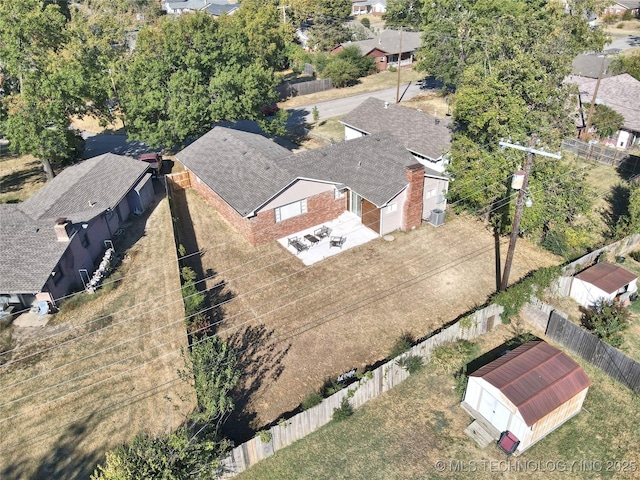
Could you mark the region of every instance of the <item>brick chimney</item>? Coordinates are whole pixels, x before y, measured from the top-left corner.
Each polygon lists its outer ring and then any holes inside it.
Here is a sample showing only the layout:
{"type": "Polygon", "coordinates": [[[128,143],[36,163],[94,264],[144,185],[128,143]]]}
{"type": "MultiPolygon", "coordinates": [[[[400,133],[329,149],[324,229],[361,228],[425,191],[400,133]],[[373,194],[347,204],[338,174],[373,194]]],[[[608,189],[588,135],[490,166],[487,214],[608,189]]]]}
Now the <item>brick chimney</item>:
{"type": "Polygon", "coordinates": [[[407,231],[420,226],[422,218],[424,179],[424,165],[417,163],[406,167],[405,175],[409,184],[407,190],[406,199],[403,208],[403,217],[402,230],[407,231]]]}
{"type": "Polygon", "coordinates": [[[66,218],[58,218],[55,223],[54,228],[56,235],[57,241],[61,242],[70,240],[71,227],[72,225],[71,221],[66,218]]]}

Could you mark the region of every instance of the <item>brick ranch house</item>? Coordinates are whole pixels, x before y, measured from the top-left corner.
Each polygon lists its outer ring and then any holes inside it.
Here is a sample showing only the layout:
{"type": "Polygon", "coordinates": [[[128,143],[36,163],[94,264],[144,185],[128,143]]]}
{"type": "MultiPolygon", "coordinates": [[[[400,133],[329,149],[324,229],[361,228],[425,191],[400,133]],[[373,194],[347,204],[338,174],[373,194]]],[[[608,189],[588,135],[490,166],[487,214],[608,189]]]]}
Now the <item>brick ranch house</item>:
{"type": "Polygon", "coordinates": [[[381,236],[398,229],[410,230],[420,225],[423,218],[428,218],[429,212],[425,212],[423,194],[426,189],[432,190],[442,176],[426,169],[405,149],[400,141],[388,134],[373,135],[295,154],[260,135],[225,127],[216,127],[177,154],[176,158],[183,163],[188,173],[188,182],[183,186],[189,186],[197,191],[232,225],[253,245],[269,242],[335,219],[345,211],[353,212],[361,218],[363,224],[381,236]]]}
{"type": "Polygon", "coordinates": [[[378,72],[384,71],[391,67],[398,67],[398,58],[400,52],[400,66],[404,66],[411,65],[414,61],[416,53],[421,43],[421,33],[395,30],[383,30],[375,37],[370,39],[359,41],[353,41],[342,43],[329,52],[332,54],[342,51],[345,47],[353,45],[357,47],[363,56],[374,58],[378,72]]]}
{"type": "Polygon", "coordinates": [[[90,276],[105,251],[105,243],[135,211],[142,211],[150,205],[154,195],[153,186],[147,164],[131,158],[108,153],[67,168],[23,203],[0,205],[0,307],[7,306],[19,309],[27,308],[41,299],[54,304],[59,299],[84,286],[79,270],[86,270],[90,276]]]}

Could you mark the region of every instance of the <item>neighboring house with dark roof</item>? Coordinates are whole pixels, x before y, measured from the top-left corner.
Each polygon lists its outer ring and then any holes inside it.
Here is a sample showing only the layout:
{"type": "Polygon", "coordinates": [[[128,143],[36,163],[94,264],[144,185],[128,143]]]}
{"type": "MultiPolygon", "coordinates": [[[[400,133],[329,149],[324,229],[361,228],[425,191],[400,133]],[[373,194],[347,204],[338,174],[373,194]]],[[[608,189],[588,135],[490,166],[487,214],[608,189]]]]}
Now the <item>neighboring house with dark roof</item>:
{"type": "Polygon", "coordinates": [[[542,341],[529,341],[470,374],[462,406],[476,420],[472,426],[476,429],[482,429],[496,441],[502,432],[509,431],[520,441],[514,455],[520,454],[580,412],[591,382],[581,367],[570,357],[560,350],[542,341]]]}
{"type": "Polygon", "coordinates": [[[204,11],[216,17],[220,16],[224,13],[231,14],[237,10],[240,5],[236,2],[231,2],[224,0],[169,0],[164,2],[164,8],[168,14],[179,15],[186,13],[193,13],[199,11],[204,11]]]}
{"type": "Polygon", "coordinates": [[[147,164],[130,158],[112,154],[104,154],[67,168],[23,203],[0,205],[0,302],[21,308],[28,307],[36,300],[46,300],[55,305],[56,300],[83,286],[80,270],[87,270],[88,275],[92,275],[95,261],[105,252],[105,240],[111,239],[122,223],[135,211],[141,212],[150,205],[154,195],[151,174],[147,172],[147,164]]]}
{"type": "Polygon", "coordinates": [[[411,65],[414,61],[415,55],[421,43],[421,33],[395,30],[382,30],[379,35],[371,39],[342,43],[333,49],[330,53],[336,53],[351,45],[358,47],[362,55],[370,57],[375,59],[377,71],[382,71],[386,70],[390,67],[398,67],[398,58],[401,49],[400,66],[411,65]]]}
{"type": "Polygon", "coordinates": [[[600,262],[586,269],[572,277],[572,281],[570,289],[570,297],[574,299],[583,306],[588,308],[593,306],[598,302],[603,301],[611,303],[618,302],[624,305],[628,304],[632,296],[637,295],[637,276],[625,269],[607,262],[600,262]]]}
{"type": "Polygon", "coordinates": [[[370,97],[342,118],[341,122],[345,127],[345,140],[350,140],[373,134],[389,133],[399,140],[418,162],[425,166],[425,176],[431,179],[424,191],[424,207],[426,213],[435,209],[446,210],[446,195],[448,191],[449,179],[444,173],[448,160],[448,155],[451,143],[451,121],[450,117],[440,118],[409,108],[370,97]]]}
{"type": "Polygon", "coordinates": [[[363,224],[380,235],[399,229],[409,230],[420,225],[423,218],[428,219],[431,211],[425,208],[424,189],[434,190],[438,180],[425,175],[425,169],[397,139],[388,134],[374,135],[295,154],[260,135],[222,127],[216,127],[177,154],[176,158],[183,163],[189,174],[189,185],[200,193],[230,223],[251,243],[255,245],[278,239],[337,218],[343,212],[350,211],[358,215],[363,224]]]}
{"type": "MultiPolygon", "coordinates": [[[[627,149],[635,146],[640,148],[640,82],[627,73],[601,79],[595,104],[603,104],[614,110],[623,116],[624,120],[623,126],[614,136],[611,141],[616,148],[627,149]]],[[[578,85],[580,106],[592,102],[596,84],[598,78],[588,78],[583,76],[571,75],[565,79],[565,83],[573,83],[578,85]]],[[[586,121],[586,113],[584,113],[584,123],[579,121],[578,129],[584,128],[586,121]]]]}

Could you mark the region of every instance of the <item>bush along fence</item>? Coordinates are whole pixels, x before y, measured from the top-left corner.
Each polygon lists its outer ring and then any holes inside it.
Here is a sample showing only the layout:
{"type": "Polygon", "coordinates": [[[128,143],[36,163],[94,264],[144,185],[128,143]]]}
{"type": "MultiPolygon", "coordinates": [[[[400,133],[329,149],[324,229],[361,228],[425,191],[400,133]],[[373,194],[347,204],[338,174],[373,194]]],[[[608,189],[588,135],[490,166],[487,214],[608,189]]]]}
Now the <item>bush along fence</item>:
{"type": "Polygon", "coordinates": [[[494,320],[500,317],[504,307],[497,305],[491,305],[467,316],[417,344],[404,353],[390,360],[374,370],[368,372],[354,383],[326,398],[319,404],[271,427],[250,440],[234,448],[222,462],[223,473],[221,478],[230,478],[245,470],[259,461],[272,455],[277,451],[290,445],[331,421],[335,410],[340,410],[346,398],[352,408],[357,408],[399,384],[409,376],[406,359],[413,357],[420,357],[426,362],[430,357],[431,352],[436,346],[461,339],[470,340],[485,333],[498,323],[494,320]]]}
{"type": "Polygon", "coordinates": [[[578,326],[572,323],[559,312],[552,312],[546,330],[546,335],[552,340],[567,348],[598,368],[614,379],[625,385],[640,395],[640,364],[615,348],[578,326]]]}

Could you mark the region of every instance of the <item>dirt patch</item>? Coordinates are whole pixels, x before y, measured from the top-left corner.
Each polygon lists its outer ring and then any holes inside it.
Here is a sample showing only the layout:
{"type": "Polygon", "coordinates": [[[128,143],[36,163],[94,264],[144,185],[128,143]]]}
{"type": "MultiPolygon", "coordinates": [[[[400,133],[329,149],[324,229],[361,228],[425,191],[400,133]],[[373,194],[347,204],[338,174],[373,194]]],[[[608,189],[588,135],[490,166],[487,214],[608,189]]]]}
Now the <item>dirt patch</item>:
{"type": "Polygon", "coordinates": [[[44,329],[22,338],[0,369],[0,428],[3,432],[0,441],[0,478],[26,478],[87,478],[98,462],[103,461],[105,451],[129,440],[139,431],[160,432],[176,428],[184,419],[192,404],[188,397],[189,387],[177,378],[176,369],[182,367],[179,349],[187,343],[182,320],[183,312],[168,203],[162,199],[156,208],[131,221],[116,250],[127,254],[117,272],[123,279],[110,289],[87,299],[83,304],[54,315],[44,329]]]}
{"type": "MultiPolygon", "coordinates": [[[[394,341],[406,330],[419,339],[487,300],[496,288],[496,262],[494,238],[490,230],[480,222],[468,217],[450,217],[442,227],[423,226],[409,233],[397,232],[393,243],[379,239],[307,267],[275,242],[253,248],[193,191],[187,191],[188,213],[199,249],[208,249],[201,258],[202,271],[208,273],[207,287],[212,289],[211,304],[218,305],[217,297],[222,295],[226,300],[218,306],[218,332],[241,350],[243,364],[252,366],[252,371],[243,375],[237,401],[243,411],[230,422],[229,433],[241,439],[296,407],[308,393],[318,389],[327,377],[334,377],[353,368],[362,368],[386,357],[394,341]]],[[[559,259],[522,240],[518,245],[511,278],[512,282],[539,267],[560,263],[559,259]]],[[[502,239],[499,256],[505,257],[507,239],[502,239]]]]}

